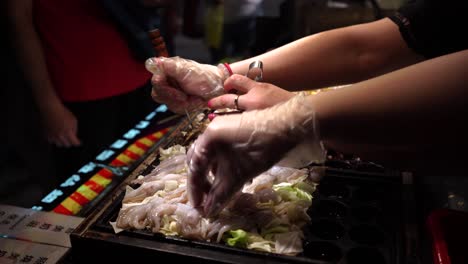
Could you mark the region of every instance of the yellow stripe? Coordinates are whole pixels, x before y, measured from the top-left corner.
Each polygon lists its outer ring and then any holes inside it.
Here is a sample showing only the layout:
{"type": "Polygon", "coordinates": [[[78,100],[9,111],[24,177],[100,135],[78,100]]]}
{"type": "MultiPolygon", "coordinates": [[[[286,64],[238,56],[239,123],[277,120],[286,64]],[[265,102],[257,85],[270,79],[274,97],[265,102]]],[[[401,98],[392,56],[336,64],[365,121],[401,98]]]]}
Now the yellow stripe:
{"type": "Polygon", "coordinates": [[[116,159],[128,165],[130,163],[134,161],[133,159],[124,154],[120,154],[116,159]]]}
{"type": "Polygon", "coordinates": [[[142,138],[138,140],[139,142],[144,144],[145,145],[149,147],[153,145],[154,143],[155,142],[147,138],[142,138]]]}
{"type": "Polygon", "coordinates": [[[89,187],[85,185],[81,185],[77,190],[77,192],[86,198],[91,201],[92,200],[99,194],[97,193],[89,188],[89,187]]]}
{"type": "Polygon", "coordinates": [[[135,145],[132,144],[131,146],[127,148],[130,151],[140,156],[143,156],[141,155],[145,154],[145,150],[144,150],[140,148],[135,145]]]}
{"type": "Polygon", "coordinates": [[[159,139],[163,137],[164,134],[160,132],[155,132],[157,133],[152,134],[159,139]]]}
{"type": "Polygon", "coordinates": [[[103,187],[106,187],[111,181],[111,180],[101,176],[97,174],[93,176],[89,179],[95,182],[103,187]]]}
{"type": "Polygon", "coordinates": [[[75,215],[76,214],[82,209],[82,206],[78,203],[69,197],[68,197],[63,201],[62,201],[61,205],[67,209],[75,215]]]}

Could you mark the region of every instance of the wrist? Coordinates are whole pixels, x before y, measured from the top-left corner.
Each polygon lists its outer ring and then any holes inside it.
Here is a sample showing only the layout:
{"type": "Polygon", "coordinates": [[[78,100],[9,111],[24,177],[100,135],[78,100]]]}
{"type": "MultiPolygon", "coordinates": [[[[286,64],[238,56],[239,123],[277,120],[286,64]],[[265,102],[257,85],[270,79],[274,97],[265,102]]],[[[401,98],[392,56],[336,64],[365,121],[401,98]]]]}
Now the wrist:
{"type": "Polygon", "coordinates": [[[296,144],[302,144],[302,142],[308,142],[307,144],[311,151],[315,153],[314,158],[316,162],[323,162],[325,158],[325,150],[321,141],[319,124],[315,108],[310,99],[312,95],[308,95],[305,93],[299,93],[278,107],[282,108],[280,112],[285,113],[282,122],[284,134],[287,137],[296,144]]]}
{"type": "Polygon", "coordinates": [[[223,82],[229,77],[234,74],[229,64],[227,63],[221,63],[217,66],[220,70],[222,74],[222,78],[223,82]]]}
{"type": "Polygon", "coordinates": [[[318,123],[316,117],[316,113],[314,108],[307,99],[309,96],[304,93],[299,93],[287,101],[282,105],[286,114],[286,118],[285,118],[288,129],[288,131],[292,136],[301,140],[306,137],[311,137],[318,139],[319,137],[319,130],[318,123]]]}
{"type": "Polygon", "coordinates": [[[50,115],[50,114],[62,111],[65,107],[63,103],[60,100],[56,99],[58,100],[42,101],[38,102],[38,108],[42,115],[50,115]]]}

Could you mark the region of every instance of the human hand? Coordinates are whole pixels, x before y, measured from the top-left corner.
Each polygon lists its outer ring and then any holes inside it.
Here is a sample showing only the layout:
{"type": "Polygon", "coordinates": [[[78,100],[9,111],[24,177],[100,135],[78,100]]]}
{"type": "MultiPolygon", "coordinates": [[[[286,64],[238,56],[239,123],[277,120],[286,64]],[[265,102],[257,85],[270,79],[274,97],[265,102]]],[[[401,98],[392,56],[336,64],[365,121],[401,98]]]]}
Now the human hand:
{"type": "Polygon", "coordinates": [[[78,124],[77,120],[73,113],[68,110],[63,104],[59,103],[60,104],[51,104],[45,109],[42,114],[44,122],[44,126],[46,137],[49,143],[53,144],[59,147],[66,147],[79,146],[81,143],[77,136],[78,124]]]}
{"type": "Polygon", "coordinates": [[[286,153],[304,140],[315,141],[315,159],[319,162],[323,162],[325,153],[318,137],[315,113],[303,95],[300,94],[283,103],[262,110],[248,111],[241,114],[225,115],[218,117],[211,122],[205,131],[192,145],[187,154],[187,159],[189,170],[188,188],[190,201],[194,207],[202,209],[204,214],[209,217],[218,213],[235,193],[240,190],[245,183],[277,163],[286,153]],[[212,184],[207,176],[211,172],[214,177],[212,184]]]}
{"type": "Polygon", "coordinates": [[[147,70],[153,73],[152,82],[153,85],[152,96],[154,100],[160,103],[166,104],[171,111],[178,113],[184,113],[185,110],[191,110],[203,107],[209,99],[220,95],[224,93],[223,84],[229,74],[228,70],[223,64],[216,66],[205,64],[201,64],[194,61],[176,57],[167,58],[161,57],[149,58],[145,63],[147,70]]]}
{"type": "Polygon", "coordinates": [[[224,89],[227,94],[216,97],[212,99],[208,102],[208,106],[213,109],[229,108],[236,109],[235,101],[236,97],[238,100],[238,108],[242,110],[247,110],[263,109],[288,100],[294,96],[294,94],[274,85],[267,83],[257,82],[245,76],[235,74],[224,81],[224,89]],[[239,91],[237,94],[227,93],[233,90],[239,91]]]}

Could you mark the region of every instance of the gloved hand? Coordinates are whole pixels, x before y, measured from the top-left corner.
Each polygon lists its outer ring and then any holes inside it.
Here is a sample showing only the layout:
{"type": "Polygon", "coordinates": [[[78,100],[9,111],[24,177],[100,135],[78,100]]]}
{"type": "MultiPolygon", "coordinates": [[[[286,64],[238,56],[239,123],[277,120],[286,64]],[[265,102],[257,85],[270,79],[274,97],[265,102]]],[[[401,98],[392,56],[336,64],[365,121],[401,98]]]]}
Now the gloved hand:
{"type": "Polygon", "coordinates": [[[315,142],[314,146],[315,160],[322,163],[325,159],[325,152],[318,136],[314,109],[308,102],[305,95],[300,94],[285,102],[266,109],[250,111],[237,114],[219,116],[212,121],[205,131],[191,146],[187,154],[187,160],[189,171],[188,189],[190,201],[194,207],[202,209],[204,214],[209,217],[215,215],[225,206],[227,201],[248,181],[268,169],[280,160],[290,150],[305,139],[315,142]],[[212,184],[208,178],[209,171],[215,176],[212,184]]]}
{"type": "Polygon", "coordinates": [[[267,83],[257,82],[245,76],[234,74],[224,82],[224,89],[227,94],[222,95],[214,98],[208,102],[208,106],[213,109],[230,108],[235,109],[234,100],[240,95],[238,99],[238,106],[240,110],[255,110],[267,108],[287,100],[294,96],[293,93],[282,89],[274,85],[267,83]],[[227,93],[232,90],[236,90],[238,94],[227,93]]]}
{"type": "Polygon", "coordinates": [[[209,99],[220,95],[224,93],[223,82],[229,77],[230,73],[227,67],[223,64],[216,66],[205,64],[201,64],[194,61],[177,57],[166,58],[162,57],[155,57],[147,60],[145,64],[147,70],[153,73],[152,82],[153,85],[152,96],[154,100],[160,103],[166,104],[171,111],[178,113],[184,113],[185,110],[192,110],[203,107],[209,99]]]}

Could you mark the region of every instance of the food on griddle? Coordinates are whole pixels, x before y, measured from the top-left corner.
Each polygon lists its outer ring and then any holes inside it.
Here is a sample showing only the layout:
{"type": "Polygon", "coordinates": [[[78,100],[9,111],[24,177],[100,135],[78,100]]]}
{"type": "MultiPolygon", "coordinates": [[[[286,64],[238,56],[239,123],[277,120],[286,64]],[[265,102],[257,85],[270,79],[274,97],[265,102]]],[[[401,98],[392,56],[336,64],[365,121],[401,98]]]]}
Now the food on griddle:
{"type": "Polygon", "coordinates": [[[244,186],[243,190],[236,195],[225,209],[215,218],[206,219],[197,210],[190,205],[187,194],[187,168],[185,162],[186,149],[182,146],[177,145],[167,149],[161,149],[160,162],[146,177],[141,176],[132,182],[140,186],[135,189],[128,187],[117,220],[113,225],[116,231],[127,230],[149,230],[155,233],[161,233],[168,236],[179,236],[184,238],[205,241],[224,243],[228,245],[269,252],[290,255],[295,255],[302,252],[303,226],[311,221],[306,212],[312,202],[312,193],[317,185],[310,180],[308,170],[275,166],[260,175],[244,186]]]}

